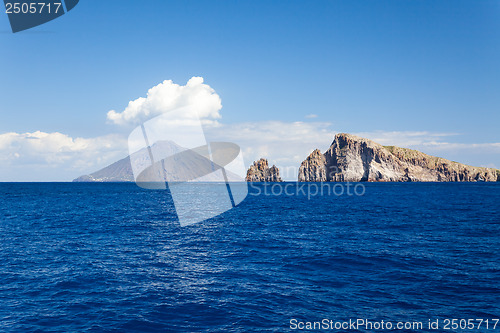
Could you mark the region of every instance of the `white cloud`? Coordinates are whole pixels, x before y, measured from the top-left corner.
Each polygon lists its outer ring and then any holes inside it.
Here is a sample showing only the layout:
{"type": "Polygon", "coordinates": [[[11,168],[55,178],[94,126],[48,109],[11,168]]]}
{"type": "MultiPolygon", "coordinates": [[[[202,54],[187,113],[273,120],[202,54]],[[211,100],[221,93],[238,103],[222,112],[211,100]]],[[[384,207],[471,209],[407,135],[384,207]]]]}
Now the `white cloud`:
{"type": "Polygon", "coordinates": [[[106,118],[113,123],[120,125],[136,125],[141,123],[158,115],[189,105],[194,107],[186,109],[189,111],[180,115],[179,120],[185,119],[187,121],[195,119],[199,116],[205,123],[216,122],[217,119],[221,118],[220,111],[222,107],[221,99],[217,93],[208,85],[203,83],[204,81],[202,77],[192,77],[184,87],[174,83],[170,80],[166,80],[159,84],[148,90],[146,97],[141,97],[129,102],[127,107],[121,112],[113,110],[109,111],[106,118]]]}
{"type": "MultiPolygon", "coordinates": [[[[0,134],[0,180],[15,180],[34,181],[43,179],[56,180],[70,180],[84,174],[88,174],[108,165],[127,155],[127,138],[117,135],[112,135],[93,138],[75,138],[58,132],[48,133],[38,131],[31,133],[10,133],[0,134]]],[[[270,163],[279,166],[283,179],[296,180],[299,165],[313,150],[318,148],[323,152],[330,146],[336,133],[330,123],[318,122],[299,122],[261,121],[210,126],[205,129],[208,141],[227,141],[239,144],[242,149],[246,165],[249,166],[253,161],[263,157],[268,159],[270,163]]],[[[413,132],[395,131],[391,132],[378,131],[354,134],[368,138],[385,145],[395,145],[419,150],[429,154],[443,157],[472,165],[494,167],[500,165],[500,143],[450,143],[442,140],[455,135],[451,133],[413,132]]]]}
{"type": "Polygon", "coordinates": [[[434,142],[439,142],[443,137],[457,136],[457,133],[437,133],[425,131],[375,131],[371,132],[367,132],[353,133],[356,135],[366,138],[370,139],[380,144],[385,145],[393,145],[402,147],[406,147],[419,146],[427,143],[434,142]]]}
{"type": "Polygon", "coordinates": [[[316,118],[319,116],[315,114],[309,114],[304,117],[308,119],[316,118]]]}
{"type": "Polygon", "coordinates": [[[331,123],[313,122],[292,122],[270,121],[262,121],[260,122],[253,122],[230,124],[222,124],[215,128],[208,128],[206,134],[208,140],[215,141],[225,141],[237,143],[241,147],[246,164],[249,165],[254,161],[262,157],[267,158],[271,164],[275,164],[280,168],[280,172],[283,178],[290,180],[297,180],[298,168],[303,160],[315,149],[320,149],[324,151],[329,147],[333,140],[335,133],[331,128],[331,123]]]}
{"type": "Polygon", "coordinates": [[[479,150],[482,149],[486,149],[491,152],[500,153],[500,143],[461,143],[439,142],[433,141],[431,142],[427,142],[422,144],[423,146],[430,147],[436,149],[475,149],[479,150]]]}
{"type": "Polygon", "coordinates": [[[500,153],[500,143],[462,143],[443,141],[445,139],[453,136],[458,137],[458,133],[439,133],[424,131],[377,131],[373,132],[369,132],[355,133],[356,135],[370,139],[383,145],[393,145],[401,147],[437,151],[470,150],[487,150],[491,153],[500,153]]]}
{"type": "MultiPolygon", "coordinates": [[[[184,87],[167,80],[150,89],[145,96],[129,102],[128,106],[122,112],[108,111],[108,120],[115,124],[133,126],[167,112],[173,116],[171,125],[197,124],[197,117],[201,118],[205,125],[207,141],[225,141],[237,143],[242,148],[245,163],[248,167],[253,161],[263,157],[268,159],[270,163],[279,166],[284,179],[296,181],[298,169],[302,161],[315,149],[319,149],[323,152],[330,146],[336,133],[329,122],[299,122],[261,121],[227,124],[218,122],[222,105],[219,95],[208,85],[204,84],[202,77],[192,77],[184,87]]],[[[91,173],[114,162],[127,155],[127,139],[118,134],[91,138],[75,138],[59,132],[47,133],[39,131],[31,133],[10,133],[0,134],[0,180],[70,180],[84,174],[91,173]]],[[[359,136],[371,139],[383,145],[394,145],[420,150],[426,153],[480,166],[489,166],[500,165],[500,143],[455,143],[449,142],[456,133],[437,133],[426,131],[374,131],[370,132],[353,133],[359,136]]],[[[305,117],[311,119],[318,116],[311,114],[305,117]]]]}
{"type": "MultiPolygon", "coordinates": [[[[127,155],[127,141],[125,137],[118,134],[91,138],[74,138],[66,134],[57,132],[49,133],[39,131],[31,133],[8,133],[0,134],[0,180],[21,180],[25,181],[48,180],[70,180],[84,174],[88,174],[108,165],[127,155]]],[[[203,77],[192,77],[184,87],[167,80],[150,89],[145,96],[129,102],[128,106],[121,112],[112,111],[108,112],[108,120],[118,125],[135,125],[168,111],[177,110],[178,114],[172,113],[179,124],[194,123],[199,124],[198,117],[206,124],[217,125],[217,121],[220,117],[221,99],[211,87],[203,83],[203,77]]]]}
{"type": "Polygon", "coordinates": [[[485,143],[467,143],[449,142],[448,139],[452,137],[460,138],[457,133],[439,133],[424,131],[376,131],[372,132],[355,133],[356,135],[368,138],[383,145],[391,145],[418,150],[430,155],[437,156],[467,164],[476,166],[493,167],[498,167],[500,164],[500,143],[495,142],[485,143]]]}
{"type": "Polygon", "coordinates": [[[76,172],[104,166],[126,156],[127,147],[125,138],[117,135],[111,135],[93,138],[74,138],[58,132],[48,133],[38,131],[31,133],[10,133],[0,134],[0,160],[3,176],[19,167],[28,167],[32,170],[30,175],[26,175],[31,180],[40,167],[53,170],[53,179],[57,179],[61,174],[59,170],[71,170],[73,174],[76,172]]]}

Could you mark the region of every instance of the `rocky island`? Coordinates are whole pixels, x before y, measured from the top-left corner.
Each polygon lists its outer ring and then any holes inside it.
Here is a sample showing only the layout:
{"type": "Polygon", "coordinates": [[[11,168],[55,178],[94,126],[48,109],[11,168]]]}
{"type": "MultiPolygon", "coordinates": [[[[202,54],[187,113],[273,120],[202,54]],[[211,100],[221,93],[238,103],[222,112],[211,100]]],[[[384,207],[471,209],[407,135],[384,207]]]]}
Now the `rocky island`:
{"type": "MultiPolygon", "coordinates": [[[[348,182],[370,181],[403,182],[491,182],[500,181],[500,170],[488,168],[470,166],[438,157],[431,156],[415,150],[393,146],[383,146],[371,140],[344,133],[336,135],[329,149],[324,153],[317,149],[312,152],[300,165],[298,177],[299,182],[348,182]]],[[[97,172],[77,178],[74,182],[134,182],[130,156],[126,157],[97,172]]],[[[275,165],[269,167],[267,159],[262,158],[252,164],[248,170],[245,180],[249,182],[282,182],[279,171],[275,165]]],[[[180,147],[171,142],[159,142],[151,147],[172,154],[182,151],[180,147]]],[[[190,174],[196,174],[199,163],[192,162],[181,165],[186,177],[190,174]]],[[[147,160],[148,152],[144,149],[137,152],[134,161],[139,162],[147,160]]],[[[243,180],[229,172],[227,173],[229,181],[241,181],[243,180]]],[[[211,179],[208,174],[203,181],[217,181],[218,178],[211,179]]],[[[164,170],[167,175],[170,170],[164,170]]]]}
{"type": "Polygon", "coordinates": [[[318,149],[314,150],[300,166],[298,178],[298,182],[311,182],[332,181],[343,182],[376,181],[399,182],[467,182],[482,181],[491,182],[500,181],[500,170],[495,169],[469,166],[441,158],[428,155],[418,151],[394,146],[383,146],[371,140],[362,138],[351,134],[342,133],[335,136],[334,140],[329,149],[323,155],[318,149]]]}
{"type": "Polygon", "coordinates": [[[279,169],[274,165],[271,167],[269,167],[267,159],[262,158],[259,160],[254,162],[252,166],[248,169],[246,177],[246,182],[283,182],[279,174],[279,169]]]}

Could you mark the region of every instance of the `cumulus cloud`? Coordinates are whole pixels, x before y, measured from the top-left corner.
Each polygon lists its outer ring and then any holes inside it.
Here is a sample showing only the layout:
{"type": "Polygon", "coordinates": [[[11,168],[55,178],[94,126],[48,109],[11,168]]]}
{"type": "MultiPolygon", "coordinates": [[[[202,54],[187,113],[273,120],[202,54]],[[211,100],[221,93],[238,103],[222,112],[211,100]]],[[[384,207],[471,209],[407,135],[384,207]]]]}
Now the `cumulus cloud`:
{"type": "Polygon", "coordinates": [[[129,102],[126,108],[121,113],[111,109],[107,114],[108,121],[118,125],[136,125],[161,114],[190,105],[184,112],[176,118],[180,121],[190,121],[198,117],[206,123],[216,123],[217,119],[221,118],[220,111],[222,107],[221,99],[214,89],[207,85],[202,77],[193,77],[184,86],[173,83],[171,80],[166,80],[159,84],[148,90],[146,97],[141,97],[129,102]]]}
{"type": "MultiPolygon", "coordinates": [[[[116,161],[128,155],[127,138],[117,134],[90,138],[74,137],[58,132],[48,133],[40,131],[30,133],[17,133],[13,132],[0,134],[0,180],[21,180],[25,181],[44,180],[70,180],[84,174],[91,173],[116,161]]],[[[210,86],[204,83],[202,77],[192,77],[185,86],[174,84],[171,80],[167,80],[149,89],[146,96],[130,101],[128,105],[122,112],[112,111],[108,112],[108,120],[114,124],[123,125],[135,125],[168,111],[177,110],[174,118],[181,123],[198,123],[198,117],[206,124],[217,125],[222,106],[220,97],[210,86]]]]}
{"type": "Polygon", "coordinates": [[[310,119],[316,118],[319,116],[315,114],[309,114],[305,116],[305,118],[310,119]]]}

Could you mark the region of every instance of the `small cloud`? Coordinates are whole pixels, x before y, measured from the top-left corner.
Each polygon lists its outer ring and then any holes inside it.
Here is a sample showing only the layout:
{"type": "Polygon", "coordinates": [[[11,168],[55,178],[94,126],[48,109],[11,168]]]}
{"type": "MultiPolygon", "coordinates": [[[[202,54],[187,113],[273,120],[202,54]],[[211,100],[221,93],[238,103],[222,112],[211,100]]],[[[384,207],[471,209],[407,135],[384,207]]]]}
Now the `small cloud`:
{"type": "Polygon", "coordinates": [[[315,114],[309,114],[304,117],[308,119],[316,118],[319,116],[315,114]]]}
{"type": "Polygon", "coordinates": [[[458,133],[440,133],[424,131],[375,131],[371,132],[353,133],[359,136],[370,139],[382,145],[393,145],[407,148],[424,145],[434,142],[441,142],[442,138],[456,136],[458,133]]]}

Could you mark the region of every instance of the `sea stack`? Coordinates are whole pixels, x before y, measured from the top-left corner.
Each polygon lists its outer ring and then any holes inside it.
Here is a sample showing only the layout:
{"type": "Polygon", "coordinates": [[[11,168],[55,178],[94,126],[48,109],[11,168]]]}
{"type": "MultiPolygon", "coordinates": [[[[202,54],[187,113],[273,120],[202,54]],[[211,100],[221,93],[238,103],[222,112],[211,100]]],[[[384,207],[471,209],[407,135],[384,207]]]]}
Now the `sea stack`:
{"type": "Polygon", "coordinates": [[[394,146],[383,146],[371,140],[362,138],[351,134],[342,133],[335,136],[334,140],[329,149],[323,155],[317,148],[302,163],[299,170],[298,182],[313,182],[330,181],[345,182],[374,181],[403,182],[465,182],[484,181],[489,182],[500,181],[500,170],[490,168],[474,167],[428,155],[418,151],[394,146]]]}
{"type": "Polygon", "coordinates": [[[252,166],[248,169],[246,177],[246,182],[283,182],[279,174],[279,169],[274,165],[271,167],[269,167],[267,159],[262,158],[259,160],[254,162],[252,166]]]}

